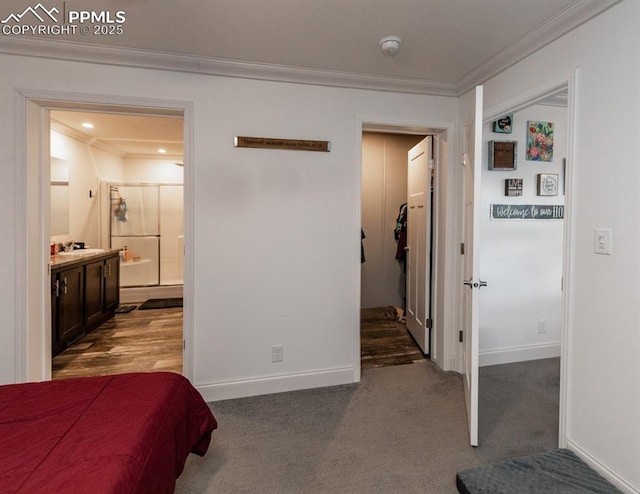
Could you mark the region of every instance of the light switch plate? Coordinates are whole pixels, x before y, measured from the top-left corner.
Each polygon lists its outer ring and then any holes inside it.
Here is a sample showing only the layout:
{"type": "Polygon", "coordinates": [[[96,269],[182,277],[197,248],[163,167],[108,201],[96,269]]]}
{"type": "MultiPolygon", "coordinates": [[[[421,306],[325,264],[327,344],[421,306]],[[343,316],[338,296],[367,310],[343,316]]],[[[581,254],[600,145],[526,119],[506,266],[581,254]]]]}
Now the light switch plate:
{"type": "Polygon", "coordinates": [[[604,229],[598,228],[594,230],[594,253],[599,254],[608,255],[612,255],[612,229],[604,229]]]}

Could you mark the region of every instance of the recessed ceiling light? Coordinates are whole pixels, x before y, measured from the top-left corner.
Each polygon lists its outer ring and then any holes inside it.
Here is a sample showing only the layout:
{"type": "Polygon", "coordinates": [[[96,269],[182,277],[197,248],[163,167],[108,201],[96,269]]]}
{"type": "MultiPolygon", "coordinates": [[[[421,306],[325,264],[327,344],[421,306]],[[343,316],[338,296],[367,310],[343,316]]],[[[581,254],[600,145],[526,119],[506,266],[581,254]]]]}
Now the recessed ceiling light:
{"type": "Polygon", "coordinates": [[[81,124],[83,128],[90,129],[94,128],[94,125],[92,123],[88,122],[85,122],[81,124]]]}
{"type": "Polygon", "coordinates": [[[158,153],[163,154],[164,154],[168,151],[165,150],[167,149],[162,148],[158,149],[158,153]]]}

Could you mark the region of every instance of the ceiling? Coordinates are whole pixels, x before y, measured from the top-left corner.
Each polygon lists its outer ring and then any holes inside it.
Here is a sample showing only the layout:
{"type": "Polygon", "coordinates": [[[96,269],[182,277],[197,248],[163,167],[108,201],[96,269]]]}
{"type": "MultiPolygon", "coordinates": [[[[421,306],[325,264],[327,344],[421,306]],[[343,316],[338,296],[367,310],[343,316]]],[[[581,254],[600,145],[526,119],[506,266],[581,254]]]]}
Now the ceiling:
{"type": "MultiPolygon", "coordinates": [[[[103,63],[150,66],[180,70],[215,73],[300,82],[394,90],[404,87],[407,92],[458,95],[606,9],[620,0],[203,0],[178,1],[172,0],[101,0],[98,7],[95,0],[48,0],[42,5],[64,12],[75,10],[121,12],[126,16],[122,35],[56,36],[47,39],[3,36],[0,40],[0,53],[28,53],[31,43],[35,54],[54,58],[91,59],[103,63]],[[390,34],[402,38],[400,51],[394,56],[383,55],[378,42],[390,34]]],[[[157,148],[167,149],[166,156],[178,159],[182,156],[182,118],[61,111],[52,111],[52,126],[123,156],[158,156],[157,148]],[[83,121],[92,121],[95,127],[89,131],[80,126],[83,121]]],[[[0,6],[0,21],[39,4],[22,0],[3,0],[0,6]]],[[[19,23],[35,23],[29,12],[19,23]]]]}
{"type": "Polygon", "coordinates": [[[52,128],[69,136],[125,158],[151,158],[176,160],[183,161],[183,118],[179,117],[115,114],[114,113],[52,110],[50,114],[52,128]],[[94,127],[89,129],[82,126],[86,123],[91,123],[94,127]],[[160,153],[158,149],[164,149],[165,153],[160,153]]]}
{"type": "MultiPolygon", "coordinates": [[[[123,34],[117,35],[83,35],[54,36],[49,43],[52,58],[65,58],[60,43],[77,44],[90,49],[99,45],[118,50],[136,50],[138,64],[141,54],[171,54],[181,60],[184,67],[195,58],[198,62],[189,70],[202,71],[207,62],[216,62],[215,70],[230,70],[250,64],[274,75],[275,68],[302,70],[308,76],[324,77],[339,74],[353,83],[353,77],[372,78],[381,81],[410,81],[427,85],[420,92],[437,87],[458,95],[468,86],[476,84],[532,52],[614,4],[619,0],[262,0],[192,0],[185,2],[170,0],[91,0],[42,0],[47,7],[57,6],[62,13],[74,10],[124,12],[123,34]],[[391,35],[402,37],[402,47],[395,56],[384,56],[379,47],[380,38],[391,35]]],[[[0,9],[2,20],[12,13],[20,13],[36,1],[3,0],[0,9]]],[[[94,53],[96,61],[119,63],[124,52],[103,52],[94,53]]],[[[0,52],[15,52],[19,37],[4,36],[0,43],[0,52]]],[[[30,14],[20,22],[29,23],[30,14]]],[[[169,57],[163,56],[162,63],[166,64],[169,57]]]]}

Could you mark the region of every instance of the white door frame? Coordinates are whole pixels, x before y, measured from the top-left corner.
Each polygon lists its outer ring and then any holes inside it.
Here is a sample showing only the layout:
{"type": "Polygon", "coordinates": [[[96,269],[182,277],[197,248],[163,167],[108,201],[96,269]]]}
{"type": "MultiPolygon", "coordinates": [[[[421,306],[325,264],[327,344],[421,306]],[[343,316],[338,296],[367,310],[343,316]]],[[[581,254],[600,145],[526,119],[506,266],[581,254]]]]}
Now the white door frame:
{"type": "Polygon", "coordinates": [[[565,215],[563,225],[564,236],[563,243],[563,270],[562,275],[563,285],[561,325],[561,354],[559,410],[559,433],[558,437],[559,447],[567,447],[567,410],[569,398],[569,390],[568,369],[571,356],[571,350],[568,346],[568,336],[572,326],[572,299],[571,295],[572,265],[572,255],[574,248],[573,228],[574,216],[573,191],[576,144],[577,94],[579,86],[579,69],[575,68],[570,74],[555,79],[551,79],[541,86],[535,87],[486,110],[484,114],[484,124],[489,123],[506,114],[521,110],[539,101],[565,87],[568,88],[567,115],[567,155],[565,181],[565,215]]]}
{"type": "Polygon", "coordinates": [[[15,327],[16,382],[51,380],[51,338],[49,271],[49,238],[44,237],[49,231],[49,123],[48,114],[50,109],[70,109],[90,111],[110,111],[116,113],[164,115],[175,115],[181,113],[184,119],[184,264],[183,373],[188,379],[194,376],[193,340],[194,274],[193,263],[194,245],[194,176],[192,163],[194,108],[193,102],[173,100],[135,98],[117,95],[101,95],[32,89],[16,89],[14,99],[16,219],[16,264],[18,273],[24,273],[24,277],[16,276],[15,286],[16,302],[15,327]]]}
{"type": "MultiPolygon", "coordinates": [[[[439,136],[445,135],[448,141],[447,156],[442,158],[446,162],[447,178],[445,186],[438,186],[442,174],[436,174],[432,234],[434,238],[434,246],[438,246],[439,212],[444,206],[447,217],[447,224],[454,225],[459,216],[455,201],[455,187],[459,170],[455,165],[455,123],[426,121],[415,122],[395,121],[382,117],[360,117],[357,129],[357,143],[358,161],[356,182],[357,186],[357,202],[354,219],[354,256],[356,269],[354,286],[356,291],[354,298],[356,306],[353,311],[353,381],[358,382],[361,376],[360,335],[361,266],[360,260],[361,250],[360,228],[362,213],[361,209],[362,193],[362,132],[373,131],[389,133],[430,135],[439,136]]],[[[444,297],[444,314],[439,314],[436,309],[438,305],[434,299],[432,318],[433,318],[432,343],[437,329],[443,335],[442,355],[433,355],[436,345],[432,345],[432,358],[443,370],[458,370],[451,367],[457,360],[458,345],[456,336],[458,324],[459,312],[453,296],[456,292],[454,280],[458,278],[457,273],[451,272],[444,275],[444,286],[434,288],[432,297],[444,297]]],[[[458,241],[456,228],[449,228],[446,233],[444,253],[439,254],[445,256],[445,271],[458,269],[456,251],[453,247],[458,241]]],[[[437,280],[437,263],[435,261],[431,279],[437,280]]],[[[437,247],[434,247],[434,257],[439,255],[437,247]]],[[[439,153],[438,145],[435,153],[439,153]]]]}

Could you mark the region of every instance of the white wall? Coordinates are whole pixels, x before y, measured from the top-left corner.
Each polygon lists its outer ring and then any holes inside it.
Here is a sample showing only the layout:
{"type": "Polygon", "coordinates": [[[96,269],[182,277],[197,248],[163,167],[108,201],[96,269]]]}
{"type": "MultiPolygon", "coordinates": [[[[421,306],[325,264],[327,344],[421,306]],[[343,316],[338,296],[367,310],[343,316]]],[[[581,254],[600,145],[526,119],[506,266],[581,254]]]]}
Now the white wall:
{"type": "Polygon", "coordinates": [[[161,183],[182,184],[184,180],[184,168],[175,164],[177,160],[169,159],[125,158],[123,161],[124,167],[123,182],[132,184],[139,183],[161,183]]]}
{"type": "Polygon", "coordinates": [[[407,151],[421,140],[424,136],[374,133],[363,133],[362,146],[362,224],[366,237],[364,241],[366,261],[362,266],[361,307],[366,308],[389,306],[404,308],[405,277],[401,263],[395,259],[397,247],[394,232],[400,205],[407,202],[407,151]]]}
{"type": "MultiPolygon", "coordinates": [[[[187,97],[194,105],[193,173],[194,227],[194,287],[193,342],[195,365],[193,380],[208,399],[351,381],[359,375],[359,357],[356,353],[359,299],[360,229],[359,204],[361,122],[383,118],[390,122],[447,126],[456,120],[457,99],[290,84],[37,59],[30,57],[0,56],[0,63],[13,69],[3,75],[0,91],[0,108],[6,117],[0,124],[0,163],[7,169],[6,181],[0,184],[0,203],[8,213],[0,222],[7,232],[14,231],[15,170],[11,151],[14,145],[14,87],[173,100],[187,97]],[[331,140],[331,153],[233,148],[233,135],[248,135],[331,140]],[[271,345],[284,344],[284,363],[271,364],[271,345]]],[[[0,381],[15,381],[14,328],[14,281],[0,286],[0,312],[9,315],[2,323],[0,341],[0,381]]],[[[20,274],[14,269],[15,243],[0,261],[0,274],[13,281],[20,274]]]]}
{"type": "Polygon", "coordinates": [[[561,309],[562,295],[561,286],[563,247],[563,220],[493,220],[490,216],[491,204],[533,204],[564,205],[564,196],[562,192],[563,160],[566,156],[566,132],[567,108],[537,105],[514,113],[512,134],[493,133],[491,123],[483,127],[483,160],[481,204],[480,267],[488,286],[480,292],[480,335],[479,348],[480,366],[559,356],[560,350],[561,309]],[[526,161],[527,125],[528,120],[554,122],[554,156],[552,162],[526,161]],[[488,170],[488,141],[517,141],[518,156],[516,171],[488,170]],[[556,173],[561,181],[558,196],[538,196],[536,186],[538,173],[556,173]],[[518,197],[505,197],[504,187],[506,178],[519,178],[523,180],[523,195],[518,197]],[[539,334],[538,320],[545,320],[548,327],[545,334],[539,334]]]}
{"type": "Polygon", "coordinates": [[[100,189],[99,184],[101,180],[116,180],[122,177],[122,161],[120,157],[94,147],[55,130],[51,130],[51,156],[63,160],[67,164],[69,187],[69,234],[52,236],[52,241],[63,242],[72,240],[85,242],[88,246],[101,247],[100,236],[100,203],[99,199],[100,189]]]}
{"type": "Polygon", "coordinates": [[[485,109],[545,86],[550,80],[570,76],[575,68],[579,67],[574,148],[574,187],[571,198],[572,215],[570,276],[567,280],[569,328],[564,363],[567,380],[566,440],[568,445],[588,460],[627,492],[640,492],[640,428],[637,423],[640,412],[640,285],[640,223],[637,218],[640,207],[640,122],[640,59],[638,55],[640,4],[637,0],[624,0],[596,18],[485,83],[485,109]],[[594,228],[611,228],[613,232],[613,256],[594,254],[594,228]]]}

